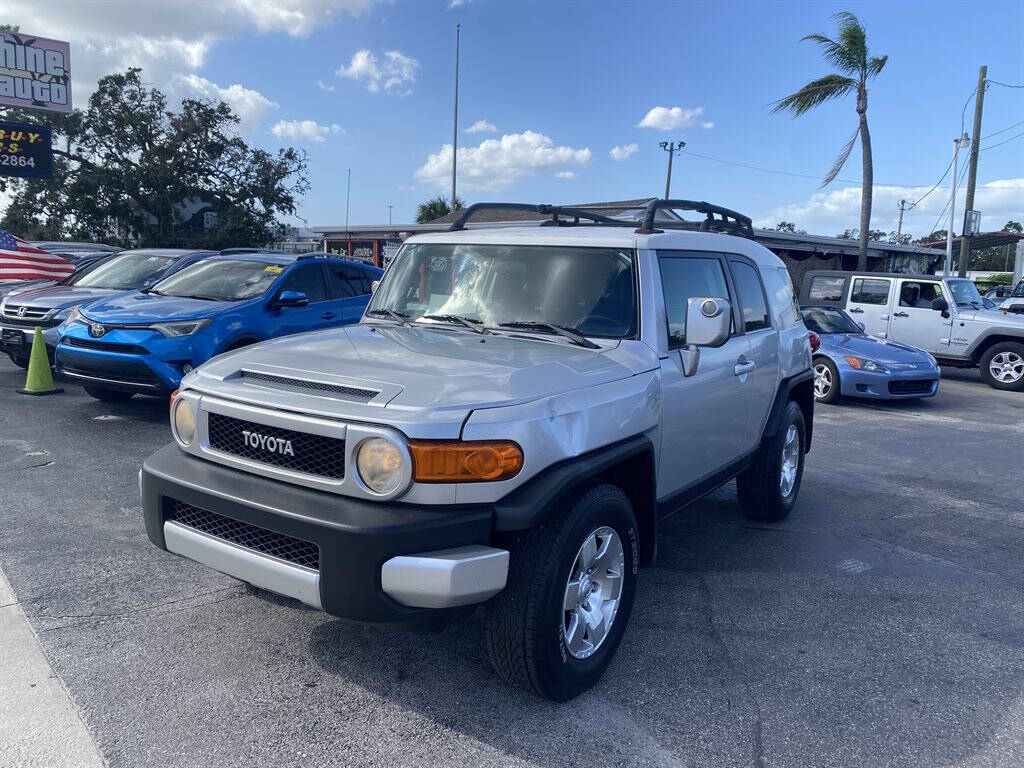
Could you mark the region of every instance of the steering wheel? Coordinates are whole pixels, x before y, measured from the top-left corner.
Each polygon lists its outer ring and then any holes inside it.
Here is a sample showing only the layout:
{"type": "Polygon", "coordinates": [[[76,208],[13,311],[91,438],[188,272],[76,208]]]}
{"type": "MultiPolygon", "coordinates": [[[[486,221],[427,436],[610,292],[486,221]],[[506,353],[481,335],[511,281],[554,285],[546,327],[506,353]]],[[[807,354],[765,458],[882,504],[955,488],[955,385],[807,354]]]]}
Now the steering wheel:
{"type": "Polygon", "coordinates": [[[602,331],[610,335],[622,333],[623,329],[622,321],[605,315],[597,314],[591,314],[583,317],[576,325],[577,330],[585,335],[601,335],[602,331]],[[596,324],[598,328],[593,328],[589,327],[591,323],[596,324]]]}

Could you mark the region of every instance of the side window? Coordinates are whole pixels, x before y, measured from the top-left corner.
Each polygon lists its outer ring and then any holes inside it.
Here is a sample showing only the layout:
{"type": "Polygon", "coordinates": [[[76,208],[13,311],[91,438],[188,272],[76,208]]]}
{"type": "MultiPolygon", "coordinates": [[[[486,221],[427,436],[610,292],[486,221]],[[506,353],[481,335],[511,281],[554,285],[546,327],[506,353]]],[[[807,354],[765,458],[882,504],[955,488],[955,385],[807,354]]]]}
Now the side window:
{"type": "Polygon", "coordinates": [[[686,325],[686,315],[689,297],[709,297],[730,298],[721,262],[716,258],[660,256],[659,260],[668,326],[668,340],[670,348],[685,345],[686,325]]]}
{"type": "Polygon", "coordinates": [[[730,261],[731,267],[742,311],[746,332],[770,327],[771,323],[764,297],[764,293],[757,269],[744,262],[736,261],[730,261]]]}
{"type": "Polygon", "coordinates": [[[932,309],[932,301],[942,296],[941,287],[938,282],[914,281],[902,281],[900,289],[899,307],[932,309]]]}
{"type": "Polygon", "coordinates": [[[327,267],[328,279],[332,289],[332,293],[335,297],[346,298],[353,297],[363,294],[362,283],[360,276],[360,270],[343,265],[328,264],[327,267]]]}
{"type": "Polygon", "coordinates": [[[812,278],[808,290],[808,300],[811,302],[839,302],[843,300],[843,291],[845,283],[845,278],[841,276],[827,276],[819,275],[812,278]]]}
{"type": "Polygon", "coordinates": [[[296,291],[306,294],[311,304],[326,300],[326,294],[321,269],[319,264],[299,266],[289,274],[281,287],[281,291],[296,291]]]}
{"type": "Polygon", "coordinates": [[[788,272],[784,267],[765,269],[762,274],[766,291],[773,314],[781,328],[787,328],[792,327],[802,322],[799,309],[788,272]]]}
{"type": "Polygon", "coordinates": [[[886,305],[888,300],[890,281],[882,279],[856,278],[853,283],[853,287],[850,299],[852,303],[875,305],[886,305]]]}

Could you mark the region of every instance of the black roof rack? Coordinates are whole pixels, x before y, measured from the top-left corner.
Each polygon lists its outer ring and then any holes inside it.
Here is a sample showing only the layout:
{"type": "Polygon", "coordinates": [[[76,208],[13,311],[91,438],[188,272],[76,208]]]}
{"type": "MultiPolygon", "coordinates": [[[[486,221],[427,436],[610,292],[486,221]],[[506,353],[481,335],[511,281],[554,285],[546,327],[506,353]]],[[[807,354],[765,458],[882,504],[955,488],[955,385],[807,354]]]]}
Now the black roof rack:
{"type": "MultiPolygon", "coordinates": [[[[732,210],[705,202],[675,199],[654,199],[647,204],[642,224],[636,231],[637,234],[654,234],[664,230],[654,228],[655,217],[658,210],[688,210],[705,214],[706,218],[699,226],[699,231],[709,231],[721,232],[748,237],[753,237],[752,221],[749,217],[732,210]]],[[[671,229],[680,228],[693,229],[693,223],[681,221],[679,222],[659,222],[659,226],[671,229]]]]}
{"type": "Polygon", "coordinates": [[[585,219],[593,224],[598,224],[620,226],[631,226],[632,223],[582,209],[542,204],[506,203],[475,203],[461,210],[458,217],[451,224],[448,231],[462,231],[470,218],[476,213],[482,210],[514,210],[535,213],[551,217],[549,221],[544,221],[540,226],[571,226],[580,224],[580,219],[585,219]],[[560,217],[568,217],[568,221],[560,217]]]}

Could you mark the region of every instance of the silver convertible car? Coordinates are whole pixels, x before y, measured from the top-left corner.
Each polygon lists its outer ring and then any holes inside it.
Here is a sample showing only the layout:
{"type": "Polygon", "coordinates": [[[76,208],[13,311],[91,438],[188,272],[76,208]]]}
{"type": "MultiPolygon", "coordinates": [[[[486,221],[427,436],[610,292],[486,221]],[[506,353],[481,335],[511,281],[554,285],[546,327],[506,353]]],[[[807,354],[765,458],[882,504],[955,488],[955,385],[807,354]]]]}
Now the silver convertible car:
{"type": "Polygon", "coordinates": [[[932,397],[937,393],[941,373],[935,359],[931,354],[918,348],[869,335],[844,310],[829,306],[802,306],[801,311],[805,326],[819,337],[820,345],[813,355],[814,389],[816,402],[833,403],[843,396],[879,399],[904,399],[932,397]]]}

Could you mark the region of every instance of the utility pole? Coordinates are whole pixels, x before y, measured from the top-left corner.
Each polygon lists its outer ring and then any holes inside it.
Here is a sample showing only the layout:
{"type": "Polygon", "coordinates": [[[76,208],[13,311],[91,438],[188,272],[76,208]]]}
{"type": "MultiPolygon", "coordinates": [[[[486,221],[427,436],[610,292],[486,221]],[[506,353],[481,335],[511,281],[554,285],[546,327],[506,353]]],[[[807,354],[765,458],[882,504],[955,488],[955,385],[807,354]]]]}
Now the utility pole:
{"type": "Polygon", "coordinates": [[[901,243],[902,226],[904,215],[906,203],[907,201],[905,199],[901,199],[898,204],[899,212],[899,217],[897,235],[897,243],[901,243]]]}
{"type": "Polygon", "coordinates": [[[953,141],[954,149],[952,164],[952,185],[949,206],[949,223],[947,231],[947,243],[944,270],[944,276],[949,277],[952,271],[952,242],[955,217],[955,197],[957,189],[958,162],[958,153],[961,147],[967,147],[971,141],[965,131],[961,136],[953,141]]]}
{"type": "Polygon", "coordinates": [[[392,225],[392,213],[393,205],[388,203],[387,207],[389,210],[389,221],[388,219],[389,229],[392,225]]]}
{"type": "MultiPolygon", "coordinates": [[[[970,211],[974,205],[977,167],[984,96],[986,86],[987,66],[980,66],[975,102],[975,109],[973,127],[974,142],[970,153],[965,208],[970,211]]],[[[966,277],[970,250],[970,241],[966,236],[961,239],[958,273],[960,277],[966,277]]]]}
{"type": "Polygon", "coordinates": [[[457,153],[458,118],[459,74],[460,36],[461,24],[457,22],[456,27],[455,83],[453,127],[453,138],[452,181],[451,185],[452,189],[451,197],[452,201],[451,206],[453,212],[457,206],[456,179],[457,153]]]}
{"type": "Polygon", "coordinates": [[[351,234],[349,230],[350,192],[351,186],[351,170],[349,167],[347,175],[346,208],[345,226],[347,243],[346,246],[346,256],[351,257],[351,234]]]}
{"type": "Polygon", "coordinates": [[[667,142],[663,141],[659,143],[660,148],[668,152],[668,164],[664,199],[670,199],[670,192],[673,158],[674,154],[681,151],[686,145],[684,141],[681,140],[677,141],[671,141],[667,142]]]}

